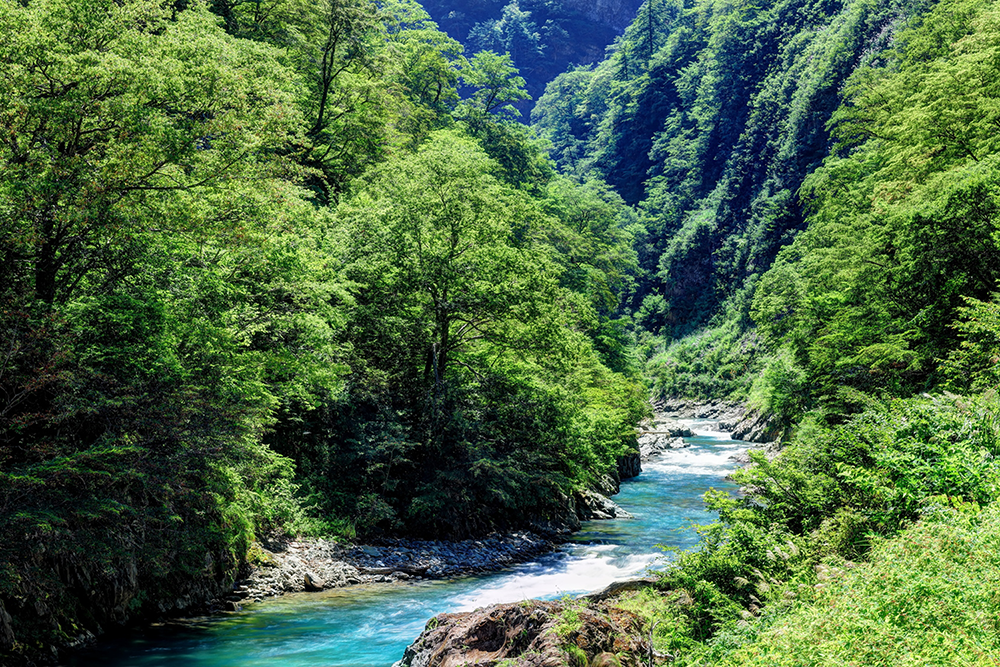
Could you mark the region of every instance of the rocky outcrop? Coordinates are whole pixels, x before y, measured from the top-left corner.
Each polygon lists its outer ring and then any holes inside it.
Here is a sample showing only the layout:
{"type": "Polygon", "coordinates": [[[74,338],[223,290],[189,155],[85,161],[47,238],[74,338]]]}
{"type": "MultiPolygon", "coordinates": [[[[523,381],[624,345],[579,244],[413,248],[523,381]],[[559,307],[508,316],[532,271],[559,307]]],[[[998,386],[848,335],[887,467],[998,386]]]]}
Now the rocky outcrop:
{"type": "Polygon", "coordinates": [[[496,534],[481,539],[452,542],[415,540],[392,540],[380,545],[346,546],[330,540],[312,539],[269,545],[269,549],[261,548],[255,557],[256,564],[250,576],[235,586],[231,594],[223,598],[228,603],[250,602],[285,593],[346,587],[351,585],[428,578],[447,578],[471,573],[493,571],[527,560],[552,549],[554,541],[533,533],[520,532],[502,535],[496,534]]]}
{"type": "Polygon", "coordinates": [[[683,437],[676,437],[666,432],[646,432],[639,437],[640,455],[642,460],[647,460],[670,449],[679,449],[691,446],[684,441],[683,437]]]}
{"type": "Polygon", "coordinates": [[[422,634],[406,649],[403,658],[393,667],[494,667],[500,664],[511,667],[560,667],[570,664],[590,664],[604,653],[616,654],[624,666],[639,667],[642,656],[648,655],[648,644],[642,637],[642,622],[634,614],[612,607],[601,607],[577,601],[563,602],[524,601],[517,603],[495,605],[471,612],[438,615],[430,620],[422,634]]]}
{"type": "Polygon", "coordinates": [[[661,413],[656,413],[653,418],[640,424],[640,434],[658,434],[667,435],[671,437],[691,437],[693,433],[690,428],[677,420],[661,413]]]}
{"type": "Polygon", "coordinates": [[[660,399],[653,402],[653,406],[657,413],[667,419],[709,419],[718,421],[720,430],[726,432],[731,431],[736,423],[743,419],[747,409],[741,404],[724,401],[699,402],[682,399],[673,398],[671,399],[660,399]]]}
{"type": "Polygon", "coordinates": [[[601,602],[618,596],[623,593],[638,590],[655,586],[659,582],[654,577],[643,578],[614,582],[609,585],[601,591],[582,596],[587,600],[594,602],[601,602]]]}
{"type": "Polygon", "coordinates": [[[661,413],[657,413],[653,418],[640,424],[639,429],[638,443],[640,460],[647,460],[667,450],[683,448],[689,446],[682,438],[694,435],[689,427],[661,413]]]}
{"type": "Polygon", "coordinates": [[[584,491],[576,494],[576,513],[581,521],[592,520],[631,519],[635,517],[605,496],[592,491],[584,491]]]}
{"type": "Polygon", "coordinates": [[[731,438],[754,443],[770,443],[781,439],[783,432],[770,418],[756,411],[748,411],[731,429],[731,438]]]}
{"type": "Polygon", "coordinates": [[[629,479],[638,476],[641,472],[641,457],[639,452],[634,452],[619,458],[617,464],[617,471],[620,479],[629,479]]]}
{"type": "Polygon", "coordinates": [[[13,648],[15,641],[15,635],[12,626],[12,618],[7,612],[2,602],[0,602],[0,651],[6,651],[13,648]]]}
{"type": "Polygon", "coordinates": [[[264,597],[278,595],[283,593],[344,587],[366,581],[358,567],[346,561],[347,550],[336,542],[325,540],[304,540],[281,545],[272,545],[273,550],[262,549],[256,556],[256,565],[249,577],[237,585],[227,601],[236,603],[240,600],[257,601],[264,597]]]}

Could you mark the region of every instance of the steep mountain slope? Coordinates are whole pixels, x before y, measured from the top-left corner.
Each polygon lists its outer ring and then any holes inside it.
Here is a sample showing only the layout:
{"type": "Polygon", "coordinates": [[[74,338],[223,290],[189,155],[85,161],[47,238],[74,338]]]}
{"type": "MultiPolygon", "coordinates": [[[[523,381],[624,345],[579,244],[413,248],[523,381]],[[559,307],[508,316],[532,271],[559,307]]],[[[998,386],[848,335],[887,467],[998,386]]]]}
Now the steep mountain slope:
{"type": "Polygon", "coordinates": [[[554,155],[563,168],[583,174],[595,169],[630,203],[641,206],[650,233],[641,258],[648,277],[637,302],[638,322],[647,330],[674,338],[707,323],[724,301],[742,293],[804,225],[798,190],[805,176],[819,165],[831,147],[827,123],[840,102],[839,91],[847,77],[862,64],[876,62],[898,28],[927,3],[892,0],[787,0],[759,6],[726,0],[697,0],[693,2],[663,2],[643,7],[608,59],[591,70],[567,72],[553,82],[532,113],[536,125],[554,145],[554,155]]]}
{"type": "MultiPolygon", "coordinates": [[[[529,93],[537,99],[547,83],[570,66],[596,63],[605,56],[605,49],[635,17],[642,4],[641,0],[599,0],[593,3],[582,0],[477,0],[473,2],[454,0],[429,0],[423,5],[444,31],[464,44],[468,55],[486,49],[500,53],[509,52],[526,80],[529,93]]],[[[524,104],[521,110],[528,111],[531,104],[524,104]]]]}

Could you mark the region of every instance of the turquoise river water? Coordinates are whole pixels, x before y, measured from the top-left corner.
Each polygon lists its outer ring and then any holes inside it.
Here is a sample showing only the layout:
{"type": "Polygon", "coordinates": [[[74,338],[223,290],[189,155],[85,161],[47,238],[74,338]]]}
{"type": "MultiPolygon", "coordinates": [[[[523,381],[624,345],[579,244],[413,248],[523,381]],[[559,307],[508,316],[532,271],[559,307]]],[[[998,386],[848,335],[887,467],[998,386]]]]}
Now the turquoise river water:
{"type": "Polygon", "coordinates": [[[406,646],[421,632],[427,620],[438,613],[468,610],[494,603],[517,601],[530,598],[551,599],[598,590],[614,581],[639,576],[649,568],[663,567],[670,557],[663,547],[690,548],[698,542],[691,524],[712,521],[700,498],[708,488],[735,490],[735,486],[723,478],[735,467],[730,457],[746,445],[713,430],[713,422],[689,422],[696,435],[686,439],[692,447],[671,451],[643,464],[643,473],[623,483],[615,501],[634,515],[634,520],[588,521],[570,542],[556,551],[501,572],[446,581],[427,581],[360,586],[323,592],[294,594],[246,606],[243,612],[149,628],[122,640],[108,640],[70,659],[70,667],[244,667],[257,666],[304,667],[388,667],[401,657],[406,646]]]}

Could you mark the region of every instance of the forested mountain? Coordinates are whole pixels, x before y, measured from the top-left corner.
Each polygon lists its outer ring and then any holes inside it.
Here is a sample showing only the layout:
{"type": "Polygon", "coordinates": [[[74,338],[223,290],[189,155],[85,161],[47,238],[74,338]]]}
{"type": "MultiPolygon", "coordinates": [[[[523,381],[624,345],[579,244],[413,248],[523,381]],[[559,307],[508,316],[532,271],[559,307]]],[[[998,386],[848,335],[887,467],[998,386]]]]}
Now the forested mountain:
{"type": "MultiPolygon", "coordinates": [[[[500,54],[509,54],[525,79],[528,91],[534,99],[541,95],[547,83],[571,66],[597,63],[605,57],[605,50],[633,19],[642,5],[642,0],[598,0],[594,2],[579,0],[428,0],[422,4],[449,36],[460,41],[469,53],[487,50],[500,54]]],[[[526,103],[518,107],[529,112],[531,105],[526,103]]]]}
{"type": "Polygon", "coordinates": [[[875,64],[898,27],[923,7],[913,2],[823,2],[786,0],[758,5],[733,2],[660,2],[630,26],[611,57],[593,69],[568,72],[557,79],[532,113],[537,125],[554,144],[553,154],[562,167],[583,174],[595,169],[631,204],[641,204],[649,233],[642,255],[643,267],[649,274],[638,322],[650,332],[679,336],[705,324],[723,301],[744,289],[747,279],[766,270],[778,249],[803,228],[803,214],[797,193],[805,176],[817,167],[832,147],[826,123],[840,103],[840,90],[848,76],[862,64],[875,64]]]}
{"type": "Polygon", "coordinates": [[[599,174],[639,211],[646,235],[637,248],[644,275],[634,301],[636,325],[645,332],[647,353],[662,349],[649,368],[661,394],[747,397],[786,421],[849,387],[901,396],[946,381],[940,362],[954,352],[975,311],[996,287],[997,261],[988,127],[995,122],[988,47],[973,39],[980,4],[946,5],[947,27],[924,23],[935,3],[879,1],[818,2],[790,0],[761,6],[719,1],[661,5],[651,20],[634,22],[609,58],[594,68],[566,72],[553,82],[532,113],[538,127],[553,144],[553,156],[566,172],[599,174]]]}
{"type": "Polygon", "coordinates": [[[764,4],[718,1],[665,4],[653,20],[633,22],[608,59],[595,67],[567,71],[550,85],[532,113],[563,172],[601,176],[638,210],[644,231],[636,248],[643,273],[633,306],[636,328],[655,395],[744,400],[761,413],[762,437],[778,440],[734,475],[745,495],[707,494],[721,520],[703,530],[702,550],[681,555],[657,587],[622,603],[656,629],[656,647],[684,665],[991,664],[998,649],[992,594],[1000,533],[994,518],[1000,490],[998,398],[1000,379],[1000,173],[998,169],[1000,113],[1000,17],[996,3],[981,0],[812,2],[795,0],[764,4]]]}

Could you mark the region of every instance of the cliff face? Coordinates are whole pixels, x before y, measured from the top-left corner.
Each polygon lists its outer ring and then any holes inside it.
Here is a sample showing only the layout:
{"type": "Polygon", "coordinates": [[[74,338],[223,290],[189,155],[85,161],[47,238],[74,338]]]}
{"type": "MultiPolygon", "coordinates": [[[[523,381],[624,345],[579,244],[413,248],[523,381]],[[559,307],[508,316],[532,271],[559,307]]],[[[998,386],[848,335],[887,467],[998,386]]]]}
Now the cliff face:
{"type": "Polygon", "coordinates": [[[563,5],[568,9],[579,12],[592,21],[608,27],[620,33],[628,26],[635,17],[638,10],[643,4],[643,0],[563,0],[563,5]]]}
{"type": "MultiPolygon", "coordinates": [[[[572,66],[593,64],[605,58],[606,48],[633,21],[644,0],[425,0],[421,3],[442,29],[465,46],[467,56],[482,50],[492,50],[499,53],[509,52],[526,81],[528,91],[535,100],[541,95],[549,81],[572,66]]],[[[532,102],[518,104],[522,111],[530,110],[532,102]]]]}

